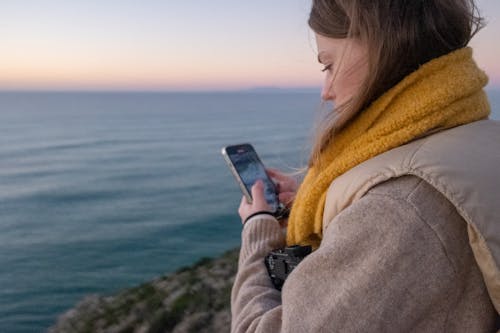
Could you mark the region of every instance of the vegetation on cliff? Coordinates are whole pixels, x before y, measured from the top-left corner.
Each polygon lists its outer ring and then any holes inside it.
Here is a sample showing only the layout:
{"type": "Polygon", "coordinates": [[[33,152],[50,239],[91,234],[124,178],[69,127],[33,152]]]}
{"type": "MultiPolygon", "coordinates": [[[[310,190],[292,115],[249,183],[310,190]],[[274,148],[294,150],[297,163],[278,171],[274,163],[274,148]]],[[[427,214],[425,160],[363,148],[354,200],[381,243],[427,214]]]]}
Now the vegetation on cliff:
{"type": "Polygon", "coordinates": [[[109,332],[123,333],[198,332],[230,332],[230,294],[237,268],[238,250],[232,250],[215,259],[203,258],[191,267],[183,268],[172,274],[164,276],[134,288],[123,291],[116,295],[104,297],[97,295],[87,296],[72,309],[60,316],[56,324],[48,330],[49,333],[70,332],[80,333],[109,332]]]}

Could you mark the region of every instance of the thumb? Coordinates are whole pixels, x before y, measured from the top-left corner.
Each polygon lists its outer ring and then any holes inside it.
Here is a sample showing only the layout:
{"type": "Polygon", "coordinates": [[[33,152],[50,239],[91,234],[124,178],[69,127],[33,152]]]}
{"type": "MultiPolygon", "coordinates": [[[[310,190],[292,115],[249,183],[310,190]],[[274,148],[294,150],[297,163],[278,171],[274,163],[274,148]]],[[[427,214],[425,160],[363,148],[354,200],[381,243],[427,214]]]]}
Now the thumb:
{"type": "Polygon", "coordinates": [[[253,185],[251,190],[252,194],[252,198],[255,203],[255,204],[259,204],[266,203],[265,199],[264,190],[264,184],[262,180],[258,179],[253,185]]]}

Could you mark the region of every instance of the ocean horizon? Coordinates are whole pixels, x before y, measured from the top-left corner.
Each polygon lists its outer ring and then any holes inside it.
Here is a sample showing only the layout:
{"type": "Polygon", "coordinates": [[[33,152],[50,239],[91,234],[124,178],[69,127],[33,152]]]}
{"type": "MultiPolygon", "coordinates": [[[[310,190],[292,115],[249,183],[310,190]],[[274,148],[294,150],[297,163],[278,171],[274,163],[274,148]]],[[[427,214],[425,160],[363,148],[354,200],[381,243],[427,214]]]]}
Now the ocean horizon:
{"type": "MultiPolygon", "coordinates": [[[[0,264],[0,332],[41,332],[54,324],[58,316],[89,294],[111,295],[124,288],[132,287],[191,264],[203,257],[214,257],[240,245],[241,224],[237,212],[241,193],[220,153],[224,145],[251,142],[267,166],[292,171],[305,166],[314,122],[321,103],[317,89],[294,89],[257,88],[244,91],[222,92],[0,92],[0,130],[2,134],[0,149],[0,264]]],[[[487,90],[493,110],[491,118],[500,120],[500,90],[487,90]]]]}

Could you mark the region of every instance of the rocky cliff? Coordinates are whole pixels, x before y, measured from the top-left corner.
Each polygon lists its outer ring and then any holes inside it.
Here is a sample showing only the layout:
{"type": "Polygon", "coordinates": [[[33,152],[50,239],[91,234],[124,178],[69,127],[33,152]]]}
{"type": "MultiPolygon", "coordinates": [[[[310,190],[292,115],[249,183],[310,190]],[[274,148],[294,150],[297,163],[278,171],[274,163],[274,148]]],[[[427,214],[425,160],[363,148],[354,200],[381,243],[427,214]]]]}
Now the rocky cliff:
{"type": "Polygon", "coordinates": [[[48,330],[49,333],[70,332],[80,333],[87,332],[145,333],[168,332],[230,332],[230,294],[237,268],[238,250],[232,250],[215,259],[204,258],[191,267],[183,268],[172,274],[164,276],[148,283],[123,291],[116,295],[105,297],[97,295],[92,295],[85,298],[72,309],[60,316],[56,324],[48,330]]]}

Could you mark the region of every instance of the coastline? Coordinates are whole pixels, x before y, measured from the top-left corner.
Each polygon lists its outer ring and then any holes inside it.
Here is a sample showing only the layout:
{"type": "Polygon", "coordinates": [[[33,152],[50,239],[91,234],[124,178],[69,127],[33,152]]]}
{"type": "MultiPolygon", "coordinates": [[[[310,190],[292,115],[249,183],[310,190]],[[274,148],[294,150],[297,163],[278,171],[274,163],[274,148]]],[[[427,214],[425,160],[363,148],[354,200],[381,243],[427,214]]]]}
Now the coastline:
{"type": "Polygon", "coordinates": [[[80,301],[72,308],[61,314],[54,325],[48,329],[47,333],[72,332],[78,333],[89,332],[174,332],[178,333],[187,332],[229,332],[231,319],[230,308],[230,297],[232,285],[236,274],[239,249],[233,249],[216,258],[203,258],[191,266],[182,268],[173,273],[162,276],[151,281],[132,288],[126,289],[111,296],[89,295],[80,301]]]}

